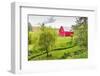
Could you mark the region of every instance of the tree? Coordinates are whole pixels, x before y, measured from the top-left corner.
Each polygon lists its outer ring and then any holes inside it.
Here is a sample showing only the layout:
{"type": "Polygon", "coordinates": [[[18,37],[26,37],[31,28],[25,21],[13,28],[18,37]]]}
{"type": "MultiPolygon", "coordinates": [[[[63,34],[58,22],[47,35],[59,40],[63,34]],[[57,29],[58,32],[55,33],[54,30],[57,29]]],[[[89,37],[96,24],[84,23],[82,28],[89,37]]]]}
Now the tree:
{"type": "Polygon", "coordinates": [[[87,46],[88,42],[87,44],[88,40],[88,31],[87,33],[88,30],[87,17],[80,17],[76,18],[76,25],[73,26],[73,27],[75,34],[75,38],[74,38],[78,46],[79,45],[81,48],[82,49],[86,49],[88,45],[87,46]]]}
{"type": "Polygon", "coordinates": [[[30,22],[28,24],[28,31],[32,31],[32,26],[30,22]]]}
{"type": "Polygon", "coordinates": [[[56,38],[56,34],[55,30],[49,27],[45,27],[43,23],[40,28],[41,29],[39,37],[38,44],[40,48],[40,50],[45,51],[47,54],[47,58],[49,56],[49,52],[52,48],[55,43],[56,38]]]}
{"type": "Polygon", "coordinates": [[[32,35],[32,31],[31,33],[32,29],[32,26],[30,22],[28,24],[28,43],[31,44],[32,42],[31,43],[32,39],[31,41],[32,35]]]}

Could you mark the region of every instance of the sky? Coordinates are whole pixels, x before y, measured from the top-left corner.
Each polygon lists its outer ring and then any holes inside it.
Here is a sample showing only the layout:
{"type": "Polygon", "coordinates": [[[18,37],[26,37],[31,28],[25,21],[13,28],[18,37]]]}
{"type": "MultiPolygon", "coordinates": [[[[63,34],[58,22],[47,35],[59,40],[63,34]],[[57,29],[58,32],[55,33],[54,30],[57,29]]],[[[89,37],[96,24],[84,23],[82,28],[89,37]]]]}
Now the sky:
{"type": "Polygon", "coordinates": [[[76,17],[70,16],[63,17],[59,16],[60,17],[56,16],[40,16],[36,15],[38,16],[33,15],[29,15],[28,21],[30,22],[32,26],[41,26],[39,25],[43,23],[46,25],[44,26],[49,26],[53,28],[60,28],[61,26],[65,27],[69,27],[70,29],[71,26],[76,24],[75,21],[76,21],[76,17]]]}

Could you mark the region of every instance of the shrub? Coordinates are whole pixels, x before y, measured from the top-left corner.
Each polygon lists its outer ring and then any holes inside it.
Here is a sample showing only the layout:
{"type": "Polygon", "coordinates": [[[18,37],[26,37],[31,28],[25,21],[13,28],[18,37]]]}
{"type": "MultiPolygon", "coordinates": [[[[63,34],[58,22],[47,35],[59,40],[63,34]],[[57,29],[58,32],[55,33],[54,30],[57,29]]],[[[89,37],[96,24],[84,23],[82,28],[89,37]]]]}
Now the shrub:
{"type": "Polygon", "coordinates": [[[39,36],[39,32],[35,31],[37,32],[29,32],[28,35],[28,43],[31,44],[35,44],[37,41],[39,36]]]}

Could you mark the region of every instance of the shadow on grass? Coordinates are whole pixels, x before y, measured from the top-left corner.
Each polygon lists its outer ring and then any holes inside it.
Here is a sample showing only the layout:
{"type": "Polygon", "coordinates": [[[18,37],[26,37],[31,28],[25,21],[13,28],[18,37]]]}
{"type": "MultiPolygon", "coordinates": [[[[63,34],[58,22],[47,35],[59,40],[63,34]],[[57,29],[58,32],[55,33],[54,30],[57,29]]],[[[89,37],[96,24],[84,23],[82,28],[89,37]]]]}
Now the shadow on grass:
{"type": "MultiPolygon", "coordinates": [[[[50,51],[50,52],[63,50],[68,49],[73,47],[75,46],[70,46],[70,47],[58,48],[56,48],[50,51]]],[[[28,57],[28,60],[31,60],[35,58],[44,54],[46,54],[46,52],[44,52],[44,53],[33,56],[33,55],[28,57]]]]}

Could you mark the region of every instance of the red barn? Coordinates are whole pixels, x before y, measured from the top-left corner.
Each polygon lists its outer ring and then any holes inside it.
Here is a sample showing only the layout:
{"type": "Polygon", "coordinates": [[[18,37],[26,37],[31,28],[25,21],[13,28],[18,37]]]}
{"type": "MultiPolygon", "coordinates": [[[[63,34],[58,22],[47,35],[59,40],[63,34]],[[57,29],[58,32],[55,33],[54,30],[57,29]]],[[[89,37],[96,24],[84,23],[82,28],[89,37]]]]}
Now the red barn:
{"type": "Polygon", "coordinates": [[[63,37],[66,36],[64,37],[69,37],[67,36],[72,37],[74,33],[72,30],[72,29],[65,28],[64,29],[62,25],[59,30],[59,35],[63,37]]]}

